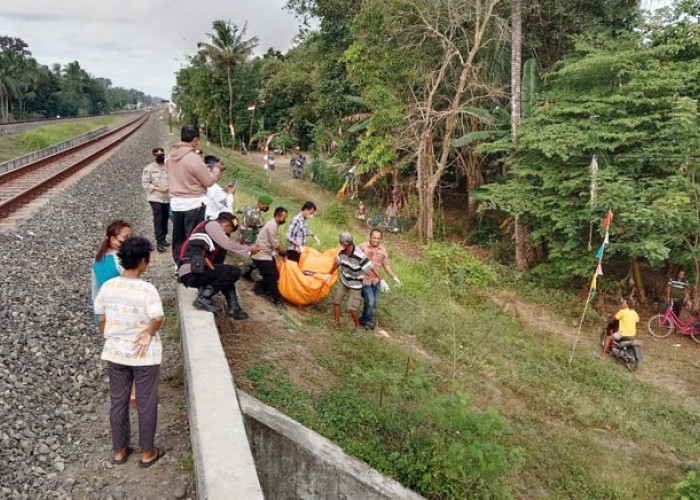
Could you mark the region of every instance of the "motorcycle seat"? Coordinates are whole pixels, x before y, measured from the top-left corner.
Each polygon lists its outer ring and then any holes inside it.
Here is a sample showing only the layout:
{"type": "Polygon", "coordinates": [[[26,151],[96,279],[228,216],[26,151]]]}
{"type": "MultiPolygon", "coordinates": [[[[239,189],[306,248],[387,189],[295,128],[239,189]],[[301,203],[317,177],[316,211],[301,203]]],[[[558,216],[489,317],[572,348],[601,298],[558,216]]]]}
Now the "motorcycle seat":
{"type": "Polygon", "coordinates": [[[622,346],[630,346],[628,345],[637,346],[641,346],[641,341],[629,339],[631,340],[628,340],[623,339],[619,341],[619,345],[622,346]]]}

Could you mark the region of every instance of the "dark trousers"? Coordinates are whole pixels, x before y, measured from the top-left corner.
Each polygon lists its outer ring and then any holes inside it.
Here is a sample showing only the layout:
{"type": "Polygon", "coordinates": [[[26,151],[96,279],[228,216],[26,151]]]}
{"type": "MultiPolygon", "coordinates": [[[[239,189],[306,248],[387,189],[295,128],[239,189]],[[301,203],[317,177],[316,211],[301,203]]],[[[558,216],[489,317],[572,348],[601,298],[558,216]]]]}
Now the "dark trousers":
{"type": "Polygon", "coordinates": [[[213,264],[223,264],[225,261],[227,253],[227,251],[220,248],[219,248],[215,255],[213,260],[213,264]]]}
{"type": "Polygon", "coordinates": [[[363,311],[360,320],[361,324],[365,325],[374,324],[374,313],[377,307],[380,295],[380,284],[378,283],[374,285],[363,285],[361,292],[363,300],[363,311]]]}
{"type": "Polygon", "coordinates": [[[110,423],[114,452],[130,445],[130,428],[129,405],[132,384],[135,384],[139,431],[139,442],[141,450],[151,450],[155,448],[154,442],[157,420],[158,388],[160,365],[142,366],[129,366],[108,362],[108,368],[110,387],[110,423]]]}
{"type": "Polygon", "coordinates": [[[154,230],[156,242],[158,246],[165,246],[168,227],[169,211],[169,204],[151,201],[149,203],[152,210],[154,230]]]}
{"type": "Polygon", "coordinates": [[[197,224],[204,220],[205,210],[205,206],[199,208],[187,211],[173,211],[173,225],[172,250],[173,260],[179,265],[179,255],[182,245],[197,224]]]}
{"type": "Polygon", "coordinates": [[[675,315],[680,318],[681,311],[683,306],[683,299],[677,299],[671,298],[670,301],[675,315]]]}
{"type": "Polygon", "coordinates": [[[300,252],[293,250],[287,250],[286,253],[286,259],[294,261],[298,263],[300,262],[300,252]]]}
{"type": "Polygon", "coordinates": [[[275,260],[253,260],[254,265],[259,269],[262,277],[261,288],[274,300],[281,300],[281,294],[278,287],[279,274],[275,260]]]}
{"type": "Polygon", "coordinates": [[[189,273],[181,277],[181,282],[186,286],[192,288],[198,288],[204,286],[210,285],[219,291],[225,291],[235,287],[235,282],[240,278],[241,272],[239,267],[230,265],[224,264],[214,264],[214,270],[206,268],[202,274],[189,273]]]}

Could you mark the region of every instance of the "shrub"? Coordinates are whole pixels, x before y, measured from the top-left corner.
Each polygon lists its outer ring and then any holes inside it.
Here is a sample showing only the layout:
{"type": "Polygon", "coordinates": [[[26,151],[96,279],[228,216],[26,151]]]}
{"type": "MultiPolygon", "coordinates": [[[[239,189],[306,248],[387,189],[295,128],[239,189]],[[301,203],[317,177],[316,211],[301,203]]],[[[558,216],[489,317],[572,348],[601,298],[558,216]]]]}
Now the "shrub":
{"type": "Polygon", "coordinates": [[[670,498],[682,500],[700,500],[700,476],[696,470],[690,470],[683,480],[673,485],[673,489],[674,495],[670,498]]]}
{"type": "Polygon", "coordinates": [[[304,175],[308,177],[313,182],[325,188],[333,190],[338,190],[342,185],[344,181],[343,176],[332,166],[320,158],[314,158],[305,170],[304,175]]]}
{"type": "Polygon", "coordinates": [[[460,246],[452,243],[441,243],[433,242],[427,246],[425,252],[428,259],[441,272],[449,278],[450,282],[457,290],[467,285],[488,285],[493,284],[497,281],[494,272],[488,265],[477,258],[460,246]]]}
{"type": "Polygon", "coordinates": [[[345,227],[348,222],[348,216],[346,211],[343,205],[339,203],[333,203],[323,208],[322,217],[334,225],[340,227],[345,227]]]}

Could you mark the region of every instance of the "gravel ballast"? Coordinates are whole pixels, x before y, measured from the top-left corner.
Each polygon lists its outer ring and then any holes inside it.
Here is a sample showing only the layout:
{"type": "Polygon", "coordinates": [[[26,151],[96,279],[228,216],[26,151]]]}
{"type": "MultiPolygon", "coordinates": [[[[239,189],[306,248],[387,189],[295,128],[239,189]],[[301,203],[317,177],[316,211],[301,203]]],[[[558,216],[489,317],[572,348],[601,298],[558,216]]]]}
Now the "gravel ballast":
{"type": "MultiPolygon", "coordinates": [[[[140,183],[141,170],[151,159],[151,147],[168,145],[164,129],[154,115],[147,124],[91,173],[53,198],[28,220],[19,224],[16,230],[0,236],[0,430],[0,498],[70,497],[72,489],[77,486],[97,497],[105,496],[105,481],[99,477],[65,477],[69,467],[90,468],[90,462],[101,463],[110,457],[104,449],[109,440],[109,429],[103,425],[107,417],[103,413],[108,395],[105,363],[100,360],[102,340],[93,323],[91,296],[91,264],[107,223],[114,218],[124,218],[134,224],[135,233],[153,239],[150,215],[140,183]],[[95,439],[94,428],[101,431],[101,440],[95,439]]],[[[172,299],[172,275],[170,271],[159,276],[148,274],[166,302],[172,299]]]]}

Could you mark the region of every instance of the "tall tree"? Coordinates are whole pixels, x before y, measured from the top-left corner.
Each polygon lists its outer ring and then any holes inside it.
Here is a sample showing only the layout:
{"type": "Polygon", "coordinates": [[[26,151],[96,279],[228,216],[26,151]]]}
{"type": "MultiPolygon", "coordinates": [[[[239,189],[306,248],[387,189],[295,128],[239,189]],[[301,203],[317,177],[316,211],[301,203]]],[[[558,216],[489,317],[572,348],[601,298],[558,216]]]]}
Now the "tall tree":
{"type": "Polygon", "coordinates": [[[223,67],[226,71],[229,101],[228,106],[228,123],[230,128],[234,130],[233,108],[234,104],[233,75],[236,66],[246,61],[250,56],[258,41],[257,36],[246,39],[247,23],[241,28],[229,21],[215,20],[212,26],[215,33],[208,34],[210,41],[197,43],[201,53],[217,65],[223,67]]]}

